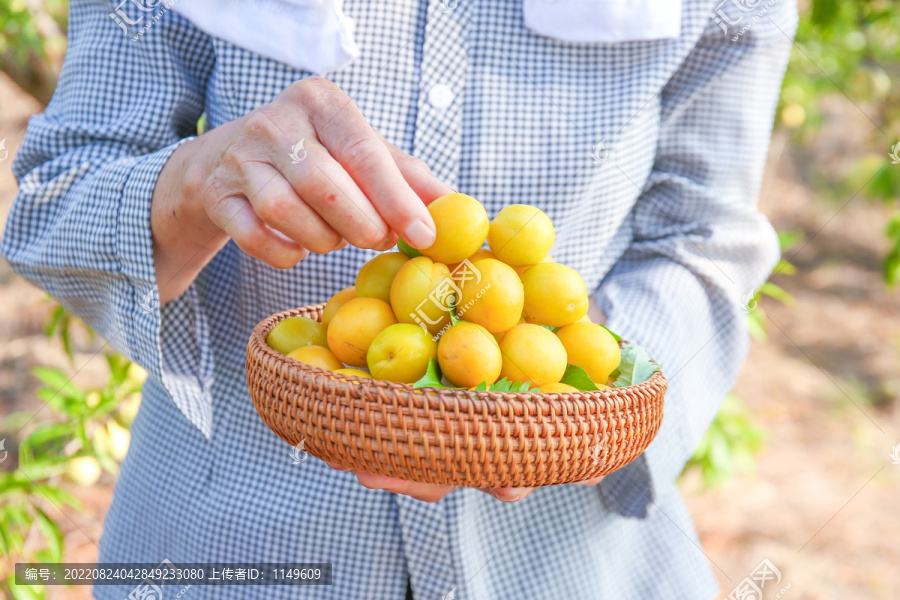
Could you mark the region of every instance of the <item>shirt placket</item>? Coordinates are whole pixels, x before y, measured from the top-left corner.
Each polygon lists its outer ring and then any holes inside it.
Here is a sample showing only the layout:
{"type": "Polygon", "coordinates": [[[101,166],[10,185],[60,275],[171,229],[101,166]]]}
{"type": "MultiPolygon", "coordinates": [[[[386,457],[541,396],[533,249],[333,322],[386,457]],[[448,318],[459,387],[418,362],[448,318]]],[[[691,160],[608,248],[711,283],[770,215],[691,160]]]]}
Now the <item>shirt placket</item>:
{"type": "MultiPolygon", "coordinates": [[[[423,42],[413,148],[413,154],[427,163],[437,177],[452,187],[458,187],[463,124],[463,102],[468,64],[465,40],[468,4],[463,0],[429,0],[423,42]]],[[[444,504],[451,499],[436,503],[423,503],[406,496],[396,496],[412,588],[416,598],[452,598],[458,594],[448,521],[444,504]]]]}
{"type": "Polygon", "coordinates": [[[465,34],[469,4],[466,0],[429,0],[422,53],[414,146],[414,154],[428,164],[436,176],[454,188],[458,188],[460,156],[463,128],[463,102],[467,77],[468,59],[465,44],[465,34]]]}

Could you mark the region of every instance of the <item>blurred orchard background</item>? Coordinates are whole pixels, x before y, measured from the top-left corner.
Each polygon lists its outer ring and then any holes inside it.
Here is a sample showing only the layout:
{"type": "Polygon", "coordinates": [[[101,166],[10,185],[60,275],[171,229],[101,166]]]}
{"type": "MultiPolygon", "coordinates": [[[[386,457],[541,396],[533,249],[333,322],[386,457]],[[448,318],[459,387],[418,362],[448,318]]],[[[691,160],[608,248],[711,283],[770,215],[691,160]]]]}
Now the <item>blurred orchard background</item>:
{"type": "MultiPolygon", "coordinates": [[[[894,599],[900,589],[900,517],[896,503],[900,490],[900,169],[900,33],[900,4],[885,0],[810,0],[802,4],[800,26],[783,88],[760,203],[780,233],[785,258],[756,296],[745,299],[753,343],[744,371],[680,480],[707,556],[720,580],[724,598],[766,558],[781,571],[781,582],[766,584],[763,598],[826,599],[894,599]]],[[[128,427],[139,405],[144,371],[113,352],[55,302],[14,274],[5,260],[0,264],[0,596],[15,598],[89,598],[89,588],[16,588],[11,577],[15,561],[93,562],[119,464],[128,448],[128,427]]],[[[66,45],[67,0],[0,0],[0,226],[4,221],[18,189],[10,168],[30,116],[43,110],[53,92],[66,45]]]]}

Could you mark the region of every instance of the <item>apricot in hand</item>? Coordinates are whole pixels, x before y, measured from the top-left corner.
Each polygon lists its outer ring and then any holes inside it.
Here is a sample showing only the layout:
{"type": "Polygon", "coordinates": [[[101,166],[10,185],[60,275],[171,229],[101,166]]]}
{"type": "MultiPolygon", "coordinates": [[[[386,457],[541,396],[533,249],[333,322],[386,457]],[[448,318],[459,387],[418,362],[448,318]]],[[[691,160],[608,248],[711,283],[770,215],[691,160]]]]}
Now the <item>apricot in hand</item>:
{"type": "Polygon", "coordinates": [[[459,262],[470,256],[483,245],[488,235],[489,225],[487,214],[482,204],[470,196],[458,192],[440,197],[427,206],[435,224],[436,234],[434,243],[428,248],[421,250],[423,255],[446,265],[459,262]]]}

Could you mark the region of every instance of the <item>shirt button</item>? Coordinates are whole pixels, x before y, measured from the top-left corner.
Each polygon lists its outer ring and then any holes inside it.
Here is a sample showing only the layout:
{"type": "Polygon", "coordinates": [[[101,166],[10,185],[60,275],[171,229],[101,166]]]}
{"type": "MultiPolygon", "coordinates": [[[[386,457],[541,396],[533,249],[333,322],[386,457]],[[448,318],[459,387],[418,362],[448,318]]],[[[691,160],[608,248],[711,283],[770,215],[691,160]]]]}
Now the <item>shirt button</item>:
{"type": "Polygon", "coordinates": [[[428,91],[428,102],[435,108],[444,109],[450,106],[454,99],[454,95],[450,87],[444,84],[436,84],[428,91]]]}

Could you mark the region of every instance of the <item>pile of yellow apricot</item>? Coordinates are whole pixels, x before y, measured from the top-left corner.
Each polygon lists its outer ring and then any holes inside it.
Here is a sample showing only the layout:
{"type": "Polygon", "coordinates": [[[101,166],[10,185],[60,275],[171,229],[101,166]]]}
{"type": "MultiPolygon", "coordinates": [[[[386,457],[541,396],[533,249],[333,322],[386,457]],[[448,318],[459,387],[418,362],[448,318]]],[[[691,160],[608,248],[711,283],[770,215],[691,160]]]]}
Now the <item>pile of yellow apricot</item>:
{"type": "Polygon", "coordinates": [[[416,251],[401,243],[401,251],[382,252],[360,268],[354,286],[337,292],[325,305],[320,322],[300,316],[280,321],[267,337],[268,346],[300,362],[338,373],[413,384],[423,377],[436,359],[445,385],[467,388],[490,386],[504,377],[511,382],[527,382],[544,393],[578,392],[577,388],[560,382],[569,364],[582,368],[599,390],[607,387],[609,377],[619,366],[621,355],[618,342],[605,327],[591,322],[587,315],[589,301],[585,282],[574,269],[553,261],[549,254],[556,237],[550,218],[536,207],[517,204],[504,207],[491,222],[482,204],[468,195],[456,193],[439,198],[427,206],[436,226],[436,239],[430,248],[416,251]]]}

